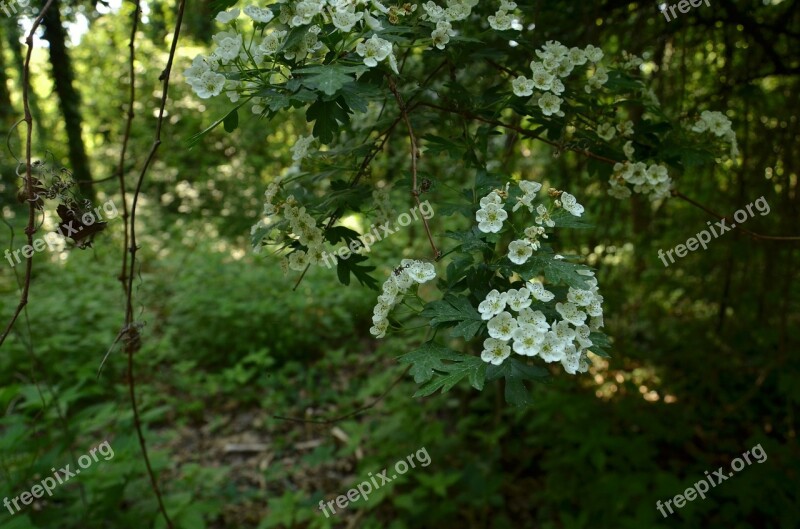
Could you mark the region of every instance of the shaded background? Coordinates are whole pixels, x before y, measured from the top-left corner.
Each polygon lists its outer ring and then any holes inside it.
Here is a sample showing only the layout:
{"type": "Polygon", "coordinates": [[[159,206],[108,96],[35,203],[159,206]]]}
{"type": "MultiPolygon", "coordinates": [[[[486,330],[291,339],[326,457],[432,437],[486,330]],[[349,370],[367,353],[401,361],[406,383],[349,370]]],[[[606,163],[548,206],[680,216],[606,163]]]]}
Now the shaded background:
{"type": "MultiPolygon", "coordinates": [[[[214,28],[208,3],[189,3],[161,149],[144,189],[139,232],[142,248],[136,286],[137,318],[147,322],[137,360],[139,400],[154,465],[177,528],[350,527],[529,527],[533,528],[658,527],[792,528],[800,526],[800,454],[796,438],[800,402],[798,244],[755,239],[732,231],[666,269],[656,255],[702,230],[710,216],[675,198],[653,209],[642,196],[619,202],[605,195],[606,183],[590,176],[584,159],[568,154],[554,159],[549,149],[510,136],[504,167],[576,192],[597,226],[562,240],[598,268],[613,356],[582,377],[559,375],[534,390],[535,404],[522,410],[505,407],[501,387],[489,383],[481,394],[460,386],[447,394],[414,401],[414,382],[407,376],[368,412],[334,424],[302,424],[272,417],[336,417],[371,402],[388,390],[403,371],[394,358],[419,344],[414,336],[377,341],[368,336],[374,293],[360,286],[339,286],[334,271],[313,268],[295,293],[273,259],[251,255],[246,235],[260,213],[263,188],[291,162],[290,144],[307,129],[302,115],[278,122],[244,120],[233,136],[217,130],[191,151],[186,140],[225,112],[223,102],[197,100],[180,76],[194,54],[207,51],[214,28]],[[329,520],[320,515],[316,505],[424,446],[433,460],[329,520]],[[759,443],[768,461],[750,466],[666,520],[654,507],[759,443]]],[[[37,254],[30,305],[0,355],[0,496],[15,496],[107,438],[116,454],[56,491],[53,497],[16,515],[0,512],[0,528],[162,527],[132,425],[123,354],[112,353],[99,381],[95,371],[124,321],[124,297],[119,281],[122,221],[116,219],[90,250],[37,254]]],[[[742,155],[739,166],[692,166],[690,153],[681,153],[687,169],[674,179],[684,193],[726,215],[764,196],[772,211],[749,220],[746,228],[771,235],[798,235],[798,100],[800,1],[711,1],[668,23],[653,4],[622,1],[544,3],[523,7],[537,28],[529,34],[538,44],[554,38],[569,46],[599,45],[610,55],[625,49],[652,60],[655,92],[669,116],[692,116],[703,110],[723,110],[734,123],[742,155]]],[[[34,52],[32,106],[38,125],[34,152],[72,170],[95,200],[119,199],[115,174],[127,104],[127,46],[131,8],[59,0],[44,25],[45,45],[34,52]]],[[[148,1],[137,42],[137,105],[126,172],[132,179],[150,147],[160,91],[158,81],[174,21],[173,4],[148,1]]],[[[1,17],[0,22],[0,122],[6,131],[21,117],[22,27],[30,17],[1,17]]],[[[16,134],[0,159],[3,219],[1,247],[21,248],[26,214],[16,201],[15,157],[23,154],[16,134]]],[[[374,247],[381,278],[400,257],[426,251],[413,227],[374,247]]],[[[376,161],[372,179],[394,182],[407,149],[399,136],[376,161]]],[[[444,156],[426,159],[428,172],[450,176],[428,196],[432,204],[448,202],[450,186],[466,186],[444,156]]],[[[5,323],[17,304],[17,279],[4,259],[0,268],[0,315],[5,323]]],[[[435,233],[450,229],[449,218],[439,214],[432,220],[435,233]]],[[[406,210],[407,192],[393,193],[398,211],[406,210]]],[[[439,133],[444,136],[459,128],[443,119],[439,133]]]]}

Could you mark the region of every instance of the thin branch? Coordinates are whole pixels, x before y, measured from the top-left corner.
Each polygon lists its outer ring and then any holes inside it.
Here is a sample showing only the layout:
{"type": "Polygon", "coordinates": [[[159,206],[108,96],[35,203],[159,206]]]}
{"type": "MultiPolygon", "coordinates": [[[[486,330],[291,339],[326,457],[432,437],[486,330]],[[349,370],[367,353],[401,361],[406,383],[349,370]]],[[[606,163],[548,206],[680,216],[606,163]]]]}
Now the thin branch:
{"type": "MultiPolygon", "coordinates": [[[[32,171],[32,147],[33,119],[30,109],[30,65],[33,48],[33,37],[54,0],[48,0],[34,21],[26,38],[27,50],[23,68],[22,89],[22,96],[24,111],[24,120],[26,124],[26,150],[25,157],[26,167],[25,186],[29,209],[28,222],[25,230],[28,246],[33,246],[33,236],[36,232],[35,219],[36,200],[34,190],[32,171]]],[[[25,278],[19,303],[0,340],[1,347],[23,309],[27,305],[32,275],[33,253],[30,257],[26,257],[26,267],[25,278]]]]}
{"type": "Polygon", "coordinates": [[[344,415],[330,419],[305,419],[288,417],[273,415],[273,418],[286,421],[301,423],[332,424],[349,418],[359,414],[372,408],[380,402],[394,389],[410,370],[411,366],[409,365],[397,379],[380,395],[370,403],[344,415]]]}
{"type": "MultiPolygon", "coordinates": [[[[418,208],[422,205],[419,198],[420,192],[418,186],[417,161],[419,156],[418,144],[416,138],[409,116],[408,110],[402,97],[398,90],[394,79],[390,77],[388,82],[390,91],[394,94],[396,100],[403,120],[407,127],[410,142],[411,150],[412,187],[411,191],[418,208]]],[[[426,233],[434,254],[434,260],[437,261],[441,258],[441,253],[437,248],[434,242],[427,219],[423,215],[422,219],[426,233]]]]}
{"type": "Polygon", "coordinates": [[[119,278],[124,290],[127,277],[127,250],[129,236],[127,199],[126,195],[124,163],[126,155],[134,114],[135,92],[135,40],[138,27],[140,7],[140,0],[133,0],[134,8],[129,45],[130,54],[129,57],[129,103],[119,163],[117,173],[119,183],[123,213],[122,218],[124,226],[124,235],[122,261],[122,266],[119,278]]]}
{"type": "MultiPolygon", "coordinates": [[[[133,283],[137,249],[135,224],[138,201],[146,174],[162,142],[161,135],[166,104],[168,98],[170,78],[175,55],[180,35],[185,8],[185,0],[180,0],[173,38],[166,66],[159,78],[163,82],[161,99],[153,143],[138,178],[130,213],[130,273],[127,274],[125,324],[121,332],[125,334],[128,363],[128,385],[135,426],[141,449],[153,490],[157,498],[159,508],[169,529],[174,528],[165,507],[159,487],[149,459],[136,400],[133,355],[141,346],[138,327],[133,320],[133,283]]],[[[121,176],[121,184],[124,194],[124,177],[121,176]]],[[[130,57],[134,57],[134,50],[132,46],[130,57]]],[[[135,39],[135,30],[131,33],[135,39]]]]}
{"type": "MultiPolygon", "coordinates": [[[[777,236],[763,235],[741,227],[741,224],[735,224],[734,229],[738,229],[756,239],[768,240],[791,241],[800,241],[800,236],[777,236]]],[[[731,217],[724,216],[718,213],[688,197],[676,189],[674,189],[671,194],[685,201],[707,213],[719,219],[724,219],[731,220],[731,217]]]]}

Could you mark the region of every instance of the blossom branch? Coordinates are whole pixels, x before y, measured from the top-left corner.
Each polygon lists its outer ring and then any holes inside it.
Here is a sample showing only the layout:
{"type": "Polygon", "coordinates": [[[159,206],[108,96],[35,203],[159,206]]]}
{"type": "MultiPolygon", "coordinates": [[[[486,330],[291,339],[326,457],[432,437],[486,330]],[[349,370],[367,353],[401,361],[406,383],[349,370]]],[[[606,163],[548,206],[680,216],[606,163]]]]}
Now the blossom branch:
{"type": "MultiPolygon", "coordinates": [[[[527,138],[537,140],[559,149],[563,147],[558,143],[541,137],[541,133],[536,133],[518,126],[501,122],[497,120],[486,118],[468,111],[450,108],[426,102],[422,102],[417,105],[433,108],[445,112],[451,113],[499,127],[514,131],[527,138]]],[[[751,231],[737,223],[734,228],[739,230],[755,239],[785,241],[800,241],[800,236],[778,236],[766,235],[751,231]]],[[[727,218],[694,200],[674,188],[670,194],[719,219],[727,218]]],[[[594,153],[587,149],[582,149],[575,146],[568,149],[589,158],[613,165],[620,162],[594,153]]]]}

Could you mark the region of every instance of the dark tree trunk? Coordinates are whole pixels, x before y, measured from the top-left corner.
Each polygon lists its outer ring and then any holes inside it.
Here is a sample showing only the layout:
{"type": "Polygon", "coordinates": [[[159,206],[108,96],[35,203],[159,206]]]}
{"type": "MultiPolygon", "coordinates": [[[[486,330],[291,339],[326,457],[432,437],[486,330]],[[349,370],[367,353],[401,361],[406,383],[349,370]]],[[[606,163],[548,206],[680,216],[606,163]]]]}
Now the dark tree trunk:
{"type": "Polygon", "coordinates": [[[89,162],[82,136],[82,120],[79,95],[73,84],[74,79],[73,72],[66,44],[66,33],[63,27],[59,9],[60,2],[55,0],[43,20],[44,32],[44,37],[49,43],[49,53],[55,90],[58,96],[64,119],[67,137],[70,168],[75,178],[79,183],[80,192],[85,198],[94,199],[94,193],[89,162]]]}

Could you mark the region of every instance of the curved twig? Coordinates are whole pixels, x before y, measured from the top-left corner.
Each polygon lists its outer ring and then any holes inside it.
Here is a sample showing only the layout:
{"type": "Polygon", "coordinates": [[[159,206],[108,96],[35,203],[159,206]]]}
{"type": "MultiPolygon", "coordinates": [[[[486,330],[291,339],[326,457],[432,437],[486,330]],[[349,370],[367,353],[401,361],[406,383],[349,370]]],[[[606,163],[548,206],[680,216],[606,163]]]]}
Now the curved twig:
{"type": "MultiPolygon", "coordinates": [[[[25,41],[27,48],[23,69],[22,88],[22,96],[24,111],[24,120],[26,124],[26,149],[25,156],[26,168],[25,185],[29,208],[28,223],[25,230],[28,246],[33,246],[33,235],[36,231],[35,220],[36,201],[34,197],[34,187],[32,173],[32,145],[33,119],[30,109],[30,65],[33,48],[33,38],[47,12],[53,4],[53,0],[48,0],[33,23],[25,41]]],[[[25,278],[19,303],[0,339],[0,347],[9,334],[21,312],[28,302],[32,273],[33,253],[31,257],[26,257],[26,265],[25,278]]]]}

